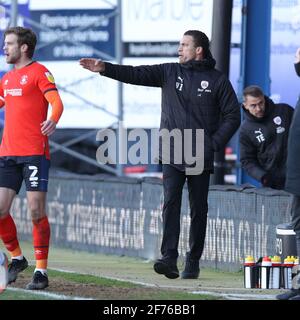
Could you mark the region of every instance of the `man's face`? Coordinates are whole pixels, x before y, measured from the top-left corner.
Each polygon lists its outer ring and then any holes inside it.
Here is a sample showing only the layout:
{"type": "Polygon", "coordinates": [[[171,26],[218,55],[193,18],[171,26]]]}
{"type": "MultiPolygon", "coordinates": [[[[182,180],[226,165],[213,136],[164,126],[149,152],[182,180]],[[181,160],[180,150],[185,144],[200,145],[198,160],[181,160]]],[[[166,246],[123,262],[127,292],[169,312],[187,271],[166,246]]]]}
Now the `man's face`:
{"type": "Polygon", "coordinates": [[[181,40],[179,46],[178,51],[179,59],[179,63],[183,63],[187,62],[191,60],[200,60],[202,53],[202,47],[195,47],[194,41],[192,36],[186,35],[184,35],[181,40]]]}
{"type": "Polygon", "coordinates": [[[258,118],[262,118],[264,116],[265,110],[265,100],[264,96],[257,97],[253,97],[249,95],[247,95],[244,99],[244,107],[254,116],[258,118]]]}
{"type": "Polygon", "coordinates": [[[7,34],[4,41],[4,48],[3,46],[4,53],[6,57],[6,62],[9,64],[15,64],[20,60],[22,52],[21,53],[21,48],[18,43],[17,40],[17,35],[13,34],[7,34]]]}

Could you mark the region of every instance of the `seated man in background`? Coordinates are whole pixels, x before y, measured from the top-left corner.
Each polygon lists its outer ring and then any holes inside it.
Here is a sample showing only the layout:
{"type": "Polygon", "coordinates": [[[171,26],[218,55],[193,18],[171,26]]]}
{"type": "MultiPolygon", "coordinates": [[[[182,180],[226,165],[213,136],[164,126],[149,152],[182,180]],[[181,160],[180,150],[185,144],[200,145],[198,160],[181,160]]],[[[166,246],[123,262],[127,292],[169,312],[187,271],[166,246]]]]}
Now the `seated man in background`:
{"type": "Polygon", "coordinates": [[[259,181],[265,187],[270,187],[276,189],[283,189],[285,183],[287,151],[287,145],[289,130],[292,119],[294,109],[287,104],[282,103],[276,104],[269,98],[265,96],[261,88],[257,86],[249,86],[244,89],[243,96],[243,107],[245,118],[241,126],[239,139],[240,143],[240,159],[242,167],[251,177],[259,181]]]}

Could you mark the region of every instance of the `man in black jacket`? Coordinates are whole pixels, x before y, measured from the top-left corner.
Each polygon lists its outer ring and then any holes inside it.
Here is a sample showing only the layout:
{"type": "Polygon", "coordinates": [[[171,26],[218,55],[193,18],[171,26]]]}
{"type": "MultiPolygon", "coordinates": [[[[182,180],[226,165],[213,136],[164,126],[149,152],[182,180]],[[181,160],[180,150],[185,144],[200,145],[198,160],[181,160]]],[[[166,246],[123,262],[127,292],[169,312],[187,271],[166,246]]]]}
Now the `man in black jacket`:
{"type": "Polygon", "coordinates": [[[180,232],[180,215],[183,185],[187,179],[191,212],[191,222],[189,240],[190,250],[186,255],[186,265],[181,277],[194,279],[199,277],[199,261],[203,252],[207,223],[209,178],[213,170],[214,152],[223,148],[238,128],[240,123],[240,110],[236,95],[228,79],[221,73],[214,68],[215,62],[209,49],[209,40],[205,34],[196,29],[185,32],[180,42],[178,51],[179,57],[179,63],[167,63],[155,65],[131,66],[115,65],[95,59],[84,58],[80,60],[80,64],[86,69],[123,82],[138,85],[161,87],[162,91],[161,131],[182,133],[184,135],[186,129],[190,129],[194,135],[187,141],[183,139],[183,146],[181,150],[192,149],[196,154],[201,142],[197,138],[197,130],[204,130],[204,155],[203,168],[192,172],[190,163],[186,161],[185,153],[177,155],[175,141],[169,141],[170,161],[165,161],[163,151],[160,147],[160,159],[162,163],[164,196],[163,215],[163,236],[161,248],[162,258],[157,260],[154,265],[154,269],[157,273],[162,274],[171,279],[179,277],[177,265],[179,236],[180,232]]]}
{"type": "Polygon", "coordinates": [[[264,95],[260,87],[256,86],[250,86],[244,89],[243,96],[244,100],[243,107],[245,114],[245,119],[240,128],[240,158],[242,166],[250,176],[262,183],[263,187],[270,187],[276,189],[283,189],[285,181],[286,171],[287,145],[289,130],[293,114],[293,108],[286,104],[274,104],[273,101],[264,95]]]}

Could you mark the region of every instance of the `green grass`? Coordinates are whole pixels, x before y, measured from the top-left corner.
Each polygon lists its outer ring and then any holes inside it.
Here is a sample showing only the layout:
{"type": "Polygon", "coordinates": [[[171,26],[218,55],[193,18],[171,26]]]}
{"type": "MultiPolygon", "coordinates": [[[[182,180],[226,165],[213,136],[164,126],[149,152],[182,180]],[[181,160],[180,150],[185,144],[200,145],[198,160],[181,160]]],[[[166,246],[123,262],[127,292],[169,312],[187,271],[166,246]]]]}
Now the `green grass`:
{"type": "MultiPolygon", "coordinates": [[[[139,290],[139,295],[136,294],[134,289],[140,289],[144,286],[124,281],[121,281],[104,278],[91,275],[86,275],[75,273],[67,273],[59,271],[53,270],[49,270],[49,277],[53,278],[57,278],[72,282],[83,284],[90,284],[97,285],[101,287],[120,288],[131,288],[132,290],[128,291],[127,299],[135,299],[146,300],[150,299],[157,300],[197,300],[201,299],[205,300],[210,299],[217,299],[209,295],[197,295],[172,289],[160,289],[146,288],[145,292],[141,296],[139,290]]],[[[116,295],[115,299],[118,299],[116,295]]]]}
{"type": "MultiPolygon", "coordinates": [[[[171,280],[161,275],[156,274],[153,270],[153,261],[131,257],[85,252],[51,246],[49,258],[49,274],[50,284],[49,291],[63,294],[69,296],[83,296],[84,288],[95,286],[96,295],[99,290],[99,296],[94,297],[98,300],[113,299],[119,300],[123,299],[138,300],[144,299],[157,300],[200,300],[204,299],[215,300],[219,298],[211,295],[194,294],[188,293],[200,291],[227,292],[229,288],[238,291],[243,288],[243,272],[224,272],[209,268],[201,268],[200,278],[192,281],[178,278],[180,279],[171,280]],[[59,290],[65,281],[74,291],[59,290]],[[147,287],[139,284],[148,284],[153,286],[147,287]]],[[[24,254],[29,262],[30,266],[25,272],[25,278],[23,282],[19,281],[19,286],[25,288],[25,281],[29,280],[34,269],[33,265],[35,264],[32,246],[31,242],[21,242],[21,247],[24,254]]],[[[8,289],[2,294],[0,294],[0,300],[8,299],[45,299],[45,296],[38,296],[21,292],[11,291],[8,289]]],[[[183,263],[179,261],[178,265],[180,272],[183,268],[183,263]]],[[[5,250],[1,243],[0,244],[0,250],[5,250]]]]}
{"type": "Polygon", "coordinates": [[[19,292],[11,291],[10,289],[6,289],[1,295],[0,293],[0,301],[5,300],[3,301],[14,300],[56,300],[45,296],[33,294],[26,292],[19,292]]]}
{"type": "Polygon", "coordinates": [[[91,275],[86,275],[75,273],[66,273],[59,271],[53,270],[49,270],[48,272],[49,278],[58,278],[66,280],[72,282],[83,284],[92,284],[107,287],[116,287],[129,288],[133,288],[142,287],[129,282],[124,281],[120,281],[109,279],[98,277],[91,275]]]}
{"type": "MultiPolygon", "coordinates": [[[[208,295],[197,295],[186,292],[184,290],[153,288],[146,287],[128,282],[108,279],[91,275],[87,275],[75,273],[71,273],[53,270],[49,270],[48,273],[50,280],[58,279],[68,285],[75,283],[85,285],[91,284],[99,287],[99,292],[104,288],[110,288],[108,296],[101,300],[113,299],[118,300],[119,290],[122,289],[128,289],[126,295],[126,300],[213,300],[218,300],[218,298],[208,295]]],[[[51,297],[40,294],[40,292],[36,292],[36,294],[32,294],[32,292],[20,291],[14,291],[13,289],[7,288],[0,296],[0,300],[55,300],[60,298],[51,297]]],[[[34,268],[30,265],[24,272],[24,274],[31,275],[34,268]]],[[[80,296],[80,293],[76,293],[77,296],[80,296]]]]}

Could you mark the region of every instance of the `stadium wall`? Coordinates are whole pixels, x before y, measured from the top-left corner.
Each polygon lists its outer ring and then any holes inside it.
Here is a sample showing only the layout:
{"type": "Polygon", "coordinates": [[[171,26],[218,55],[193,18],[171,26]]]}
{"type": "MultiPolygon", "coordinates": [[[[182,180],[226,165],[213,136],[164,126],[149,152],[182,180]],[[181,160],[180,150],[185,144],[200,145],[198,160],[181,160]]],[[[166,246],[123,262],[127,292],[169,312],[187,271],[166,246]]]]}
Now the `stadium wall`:
{"type": "MultiPolygon", "coordinates": [[[[103,175],[89,176],[61,173],[50,176],[47,210],[51,227],[51,243],[55,246],[100,253],[133,256],[152,260],[159,257],[162,232],[162,226],[161,213],[163,201],[163,193],[161,180],[157,178],[119,178],[103,175]]],[[[275,255],[276,231],[276,225],[290,221],[291,196],[287,192],[268,189],[257,189],[249,185],[241,186],[210,186],[207,232],[205,247],[200,265],[228,271],[239,271],[245,256],[251,254],[257,259],[263,255],[275,255]]],[[[12,212],[18,228],[18,232],[21,239],[31,241],[32,225],[28,211],[24,188],[22,188],[19,196],[15,199],[12,212]]],[[[183,193],[181,224],[181,232],[179,246],[180,259],[183,259],[188,248],[188,234],[190,222],[187,188],[183,193]]]]}

